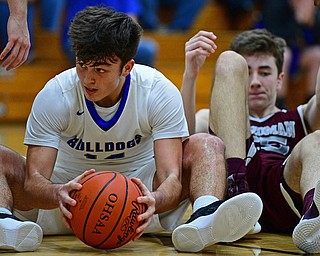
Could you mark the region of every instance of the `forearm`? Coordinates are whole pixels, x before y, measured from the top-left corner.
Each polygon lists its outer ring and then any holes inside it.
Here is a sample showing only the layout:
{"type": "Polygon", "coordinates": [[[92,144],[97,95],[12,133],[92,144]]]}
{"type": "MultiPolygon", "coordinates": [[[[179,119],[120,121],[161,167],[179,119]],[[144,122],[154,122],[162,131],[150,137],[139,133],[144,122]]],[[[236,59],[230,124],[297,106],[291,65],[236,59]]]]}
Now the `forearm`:
{"type": "Polygon", "coordinates": [[[7,1],[9,6],[10,11],[10,15],[14,17],[18,20],[22,20],[27,21],[27,7],[28,1],[26,0],[9,0],[7,1]]]}
{"type": "Polygon", "coordinates": [[[59,207],[59,202],[58,193],[61,188],[64,184],[54,184],[39,173],[36,173],[26,178],[24,188],[25,192],[25,196],[29,201],[29,205],[34,208],[45,209],[51,209],[59,207]]]}
{"type": "Polygon", "coordinates": [[[152,192],[156,202],[156,206],[155,213],[159,214],[166,211],[171,210],[179,205],[181,197],[182,189],[182,185],[181,183],[175,175],[169,175],[154,192],[152,192]]]}
{"type": "Polygon", "coordinates": [[[187,120],[189,132],[190,134],[194,134],[195,132],[195,122],[196,102],[196,79],[194,76],[190,75],[185,72],[183,76],[183,80],[180,92],[181,92],[182,97],[184,106],[185,115],[187,120]]]}

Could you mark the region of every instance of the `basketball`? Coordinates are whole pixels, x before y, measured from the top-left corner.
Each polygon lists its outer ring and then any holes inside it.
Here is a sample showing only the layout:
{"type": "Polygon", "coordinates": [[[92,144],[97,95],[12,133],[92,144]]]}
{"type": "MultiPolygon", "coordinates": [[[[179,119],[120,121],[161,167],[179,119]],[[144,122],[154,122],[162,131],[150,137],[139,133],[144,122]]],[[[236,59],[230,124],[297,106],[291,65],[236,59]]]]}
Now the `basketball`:
{"type": "Polygon", "coordinates": [[[70,196],[77,201],[76,206],[69,206],[68,209],[73,215],[69,222],[72,230],[79,239],[86,244],[95,248],[106,249],[113,249],[124,245],[133,239],[136,234],[136,229],[140,224],[136,217],[145,211],[145,205],[137,203],[137,197],[141,196],[142,194],[138,186],[129,178],[119,173],[110,171],[96,172],[87,176],[80,181],[83,189],[71,191],[70,196]]]}

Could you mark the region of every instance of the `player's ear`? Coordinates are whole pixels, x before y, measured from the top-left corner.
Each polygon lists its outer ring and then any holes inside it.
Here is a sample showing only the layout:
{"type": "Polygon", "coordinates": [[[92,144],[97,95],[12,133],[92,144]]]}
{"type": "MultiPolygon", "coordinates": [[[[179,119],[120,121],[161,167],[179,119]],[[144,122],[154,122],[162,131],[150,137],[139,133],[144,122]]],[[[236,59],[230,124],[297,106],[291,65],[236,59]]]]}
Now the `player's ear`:
{"type": "Polygon", "coordinates": [[[132,58],[131,60],[130,60],[126,63],[122,69],[122,71],[121,75],[123,76],[127,76],[131,71],[133,67],[135,62],[134,61],[132,58]]]}

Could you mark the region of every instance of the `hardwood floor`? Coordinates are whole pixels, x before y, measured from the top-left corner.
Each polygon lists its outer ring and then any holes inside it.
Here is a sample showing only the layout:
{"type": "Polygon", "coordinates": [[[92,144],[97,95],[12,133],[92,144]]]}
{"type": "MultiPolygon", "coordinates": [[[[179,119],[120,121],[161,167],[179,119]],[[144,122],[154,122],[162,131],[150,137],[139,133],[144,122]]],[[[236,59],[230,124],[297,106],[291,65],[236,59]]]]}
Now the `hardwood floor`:
{"type": "MultiPolygon", "coordinates": [[[[145,235],[138,240],[133,242],[130,242],[122,247],[107,251],[93,248],[84,244],[74,236],[45,236],[41,245],[37,251],[29,253],[7,253],[4,255],[17,255],[21,256],[28,255],[50,256],[61,255],[98,255],[107,254],[111,256],[116,255],[158,256],[171,255],[192,255],[189,253],[178,253],[174,248],[172,244],[170,234],[165,233],[160,235],[145,235]]],[[[273,234],[260,233],[255,235],[248,236],[243,238],[238,241],[231,243],[220,243],[210,246],[197,255],[282,255],[302,255],[303,253],[294,246],[290,236],[273,234]]]]}

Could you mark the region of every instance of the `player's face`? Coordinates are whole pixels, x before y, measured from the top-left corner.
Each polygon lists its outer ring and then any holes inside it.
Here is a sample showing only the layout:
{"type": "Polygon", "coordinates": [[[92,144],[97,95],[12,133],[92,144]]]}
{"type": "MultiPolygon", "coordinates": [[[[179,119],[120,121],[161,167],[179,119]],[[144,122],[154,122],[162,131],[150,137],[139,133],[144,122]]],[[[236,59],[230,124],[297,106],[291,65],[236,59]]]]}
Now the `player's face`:
{"type": "Polygon", "coordinates": [[[79,62],[76,66],[77,73],[84,91],[85,97],[89,100],[94,102],[98,105],[102,107],[108,107],[112,106],[118,102],[121,97],[122,88],[126,77],[130,72],[134,64],[134,60],[130,60],[121,70],[121,63],[118,59],[115,63],[105,63],[100,65],[96,65],[93,63],[83,63],[79,62]]]}
{"type": "Polygon", "coordinates": [[[275,61],[275,57],[268,55],[255,55],[253,56],[244,56],[248,64],[249,72],[249,93],[248,97],[249,109],[251,115],[260,117],[265,116],[273,112],[274,112],[276,99],[277,95],[277,91],[281,88],[282,84],[283,72],[278,76],[278,70],[275,61]]]}

